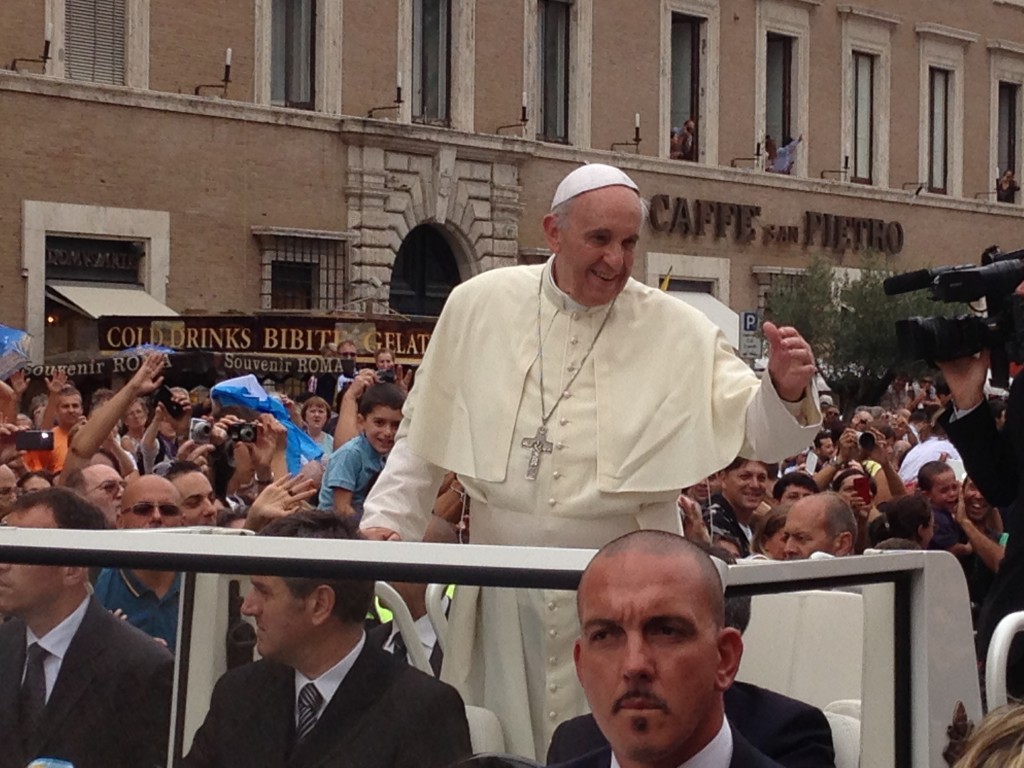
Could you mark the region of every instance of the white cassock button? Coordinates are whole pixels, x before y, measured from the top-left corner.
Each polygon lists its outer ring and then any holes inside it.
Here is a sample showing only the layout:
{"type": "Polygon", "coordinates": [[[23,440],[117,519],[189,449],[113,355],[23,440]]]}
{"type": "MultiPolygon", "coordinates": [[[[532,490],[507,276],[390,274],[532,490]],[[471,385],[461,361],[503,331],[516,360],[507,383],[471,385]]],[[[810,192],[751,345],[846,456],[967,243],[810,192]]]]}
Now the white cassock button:
{"type": "Polygon", "coordinates": [[[557,502],[556,503],[556,499],[552,497],[548,499],[548,502],[549,506],[555,506],[557,502]]]}
{"type": "Polygon", "coordinates": [[[553,471],[552,475],[554,479],[558,479],[561,477],[561,473],[558,471],[553,471]]]}
{"type": "Polygon", "coordinates": [[[578,320],[580,316],[578,312],[573,312],[571,316],[572,320],[578,320]]]}
{"type": "Polygon", "coordinates": [[[554,629],[550,629],[548,633],[550,638],[555,638],[558,636],[558,632],[554,629]]]}
{"type": "Polygon", "coordinates": [[[548,714],[549,719],[553,721],[553,720],[557,719],[557,712],[551,710],[548,714]]]}
{"type": "Polygon", "coordinates": [[[570,339],[570,343],[574,345],[579,343],[579,339],[578,336],[573,335],[570,339]]]}
{"type": "Polygon", "coordinates": [[[562,417],[559,421],[560,425],[565,426],[569,424],[569,420],[566,418],[562,417]]]}
{"type": "Polygon", "coordinates": [[[547,605],[549,611],[553,611],[557,610],[557,605],[554,601],[550,601],[547,605]]]}
{"type": "Polygon", "coordinates": [[[549,691],[553,693],[558,691],[559,686],[557,684],[553,683],[549,685],[549,691]]]}
{"type": "Polygon", "coordinates": [[[563,398],[567,399],[571,397],[571,394],[569,390],[565,390],[562,394],[563,398]]]}
{"type": "Polygon", "coordinates": [[[562,450],[566,447],[564,443],[559,442],[555,445],[558,450],[562,450]]]}
{"type": "Polygon", "coordinates": [[[549,666],[553,666],[557,665],[558,661],[557,657],[551,656],[548,660],[549,666]]]}

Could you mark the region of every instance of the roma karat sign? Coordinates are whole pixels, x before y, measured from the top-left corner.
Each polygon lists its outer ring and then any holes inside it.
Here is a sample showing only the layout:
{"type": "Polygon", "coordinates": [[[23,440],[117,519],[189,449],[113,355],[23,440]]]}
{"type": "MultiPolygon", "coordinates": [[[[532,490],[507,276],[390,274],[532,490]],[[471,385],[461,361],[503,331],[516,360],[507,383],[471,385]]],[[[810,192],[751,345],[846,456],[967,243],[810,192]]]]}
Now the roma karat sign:
{"type": "Polygon", "coordinates": [[[699,237],[729,238],[742,245],[758,241],[763,245],[819,247],[837,252],[873,252],[894,255],[902,251],[904,244],[904,228],[899,222],[807,210],[799,224],[768,223],[761,221],[762,207],[729,202],[671,197],[665,193],[652,196],[648,221],[656,232],[685,237],[699,237]]]}
{"type": "Polygon", "coordinates": [[[321,316],[277,315],[187,315],[178,317],[103,317],[98,320],[99,348],[104,351],[119,351],[149,344],[167,347],[179,351],[202,350],[237,355],[244,354],[320,356],[328,345],[352,340],[361,354],[372,353],[379,349],[391,349],[400,360],[413,361],[421,359],[432,334],[435,320],[431,318],[401,319],[386,316],[351,319],[321,316]]]}

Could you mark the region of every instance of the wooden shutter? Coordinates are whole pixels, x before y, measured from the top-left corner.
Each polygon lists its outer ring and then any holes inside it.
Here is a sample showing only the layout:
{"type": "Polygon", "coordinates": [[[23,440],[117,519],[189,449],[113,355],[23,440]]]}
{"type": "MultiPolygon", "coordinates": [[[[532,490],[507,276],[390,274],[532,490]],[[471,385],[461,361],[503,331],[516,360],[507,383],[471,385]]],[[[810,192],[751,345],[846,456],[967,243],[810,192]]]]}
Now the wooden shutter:
{"type": "Polygon", "coordinates": [[[71,79],[122,85],[125,81],[125,0],[65,0],[66,43],[65,48],[67,76],[71,79]]]}

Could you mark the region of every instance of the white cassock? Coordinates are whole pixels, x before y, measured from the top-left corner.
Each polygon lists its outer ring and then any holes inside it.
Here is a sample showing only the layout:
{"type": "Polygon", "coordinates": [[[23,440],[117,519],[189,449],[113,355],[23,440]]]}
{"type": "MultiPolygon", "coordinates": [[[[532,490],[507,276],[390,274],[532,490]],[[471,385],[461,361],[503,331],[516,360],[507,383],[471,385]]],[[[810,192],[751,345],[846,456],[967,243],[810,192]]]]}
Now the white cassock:
{"type": "MultiPolygon", "coordinates": [[[[491,270],[456,288],[448,299],[407,402],[396,445],[365,504],[362,527],[387,527],[407,541],[421,541],[443,473],[454,470],[472,499],[471,534],[473,543],[561,547],[598,548],[619,535],[645,527],[683,533],[675,502],[679,491],[727,465],[740,454],[774,462],[808,447],[821,418],[813,390],[795,405],[782,402],[766,375],[762,382],[732,351],[721,332],[704,315],[683,302],[630,279],[612,307],[607,325],[594,343],[609,307],[580,307],[554,285],[548,265],[491,270]],[[548,410],[565,393],[546,425],[552,452],[541,454],[537,479],[526,479],[532,451],[522,445],[542,424],[538,346],[538,301],[543,349],[544,404],[548,410]]],[[[542,759],[556,724],[587,710],[574,670],[571,650],[578,631],[574,593],[550,590],[485,589],[460,586],[455,595],[442,678],[458,687],[466,702],[493,710],[502,722],[508,751],[542,759]]]]}

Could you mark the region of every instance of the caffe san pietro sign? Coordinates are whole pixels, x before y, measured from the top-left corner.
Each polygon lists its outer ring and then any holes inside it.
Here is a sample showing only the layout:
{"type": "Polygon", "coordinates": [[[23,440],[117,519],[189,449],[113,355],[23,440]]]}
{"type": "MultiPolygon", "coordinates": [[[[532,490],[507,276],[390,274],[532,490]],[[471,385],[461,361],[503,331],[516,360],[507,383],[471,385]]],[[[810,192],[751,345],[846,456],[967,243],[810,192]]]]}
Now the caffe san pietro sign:
{"type": "Polygon", "coordinates": [[[902,251],[904,244],[904,230],[900,222],[807,210],[799,223],[772,223],[761,221],[762,207],[729,202],[675,197],[659,193],[651,198],[649,216],[650,226],[657,232],[688,238],[712,237],[716,239],[728,238],[739,244],[759,242],[763,245],[819,247],[837,252],[873,252],[894,255],[902,251]]]}

